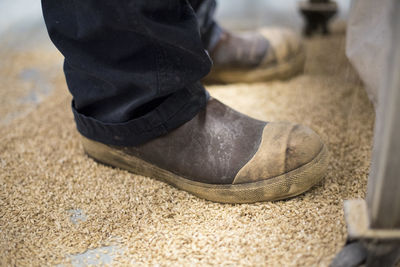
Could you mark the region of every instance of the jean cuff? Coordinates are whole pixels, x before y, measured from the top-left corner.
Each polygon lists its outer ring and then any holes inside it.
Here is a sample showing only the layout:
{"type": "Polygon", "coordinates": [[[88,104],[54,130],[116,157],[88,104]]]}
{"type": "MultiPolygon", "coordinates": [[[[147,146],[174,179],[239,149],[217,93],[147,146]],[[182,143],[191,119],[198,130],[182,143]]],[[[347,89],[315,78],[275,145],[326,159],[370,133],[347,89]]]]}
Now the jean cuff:
{"type": "Polygon", "coordinates": [[[118,123],[106,123],[80,113],[74,106],[74,102],[72,100],[72,109],[78,131],[85,137],[95,141],[110,145],[123,146],[134,146],[139,145],[165,134],[178,127],[190,120],[206,105],[209,95],[200,82],[198,82],[174,93],[165,100],[156,108],[145,115],[126,122],[118,123]]]}

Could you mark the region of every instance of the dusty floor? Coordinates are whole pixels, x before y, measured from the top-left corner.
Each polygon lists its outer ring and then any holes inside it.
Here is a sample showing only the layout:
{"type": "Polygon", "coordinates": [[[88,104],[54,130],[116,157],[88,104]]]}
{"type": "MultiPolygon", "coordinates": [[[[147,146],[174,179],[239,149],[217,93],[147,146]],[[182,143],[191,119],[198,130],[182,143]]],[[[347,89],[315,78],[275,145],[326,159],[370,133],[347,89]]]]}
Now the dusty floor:
{"type": "Polygon", "coordinates": [[[344,38],[342,34],[336,34],[328,38],[321,37],[307,41],[308,56],[305,73],[288,81],[249,85],[245,84],[208,87],[213,96],[241,111],[259,119],[296,121],[308,125],[320,134],[330,149],[331,161],[328,174],[323,182],[305,194],[286,201],[240,205],[217,204],[197,198],[157,181],[100,165],[84,155],[76,132],[70,107],[70,99],[61,70],[61,58],[57,53],[38,48],[34,51],[2,52],[0,67],[0,198],[0,265],[39,266],[59,264],[81,266],[87,263],[110,263],[116,266],[134,263],[144,265],[187,265],[327,266],[345,242],[346,232],[343,218],[342,205],[344,199],[364,197],[368,172],[374,117],[373,109],[359,81],[344,57],[344,38]],[[43,90],[32,90],[37,85],[43,90]]]}

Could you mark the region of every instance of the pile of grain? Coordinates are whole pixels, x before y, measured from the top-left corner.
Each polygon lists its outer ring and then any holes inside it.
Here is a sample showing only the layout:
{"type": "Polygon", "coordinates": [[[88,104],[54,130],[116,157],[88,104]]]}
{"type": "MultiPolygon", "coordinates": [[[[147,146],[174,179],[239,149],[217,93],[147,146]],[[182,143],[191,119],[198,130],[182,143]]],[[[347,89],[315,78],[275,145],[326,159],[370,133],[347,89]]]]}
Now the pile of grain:
{"type": "MultiPolygon", "coordinates": [[[[317,38],[307,42],[308,55],[305,73],[288,81],[249,85],[244,84],[209,87],[211,94],[222,101],[245,113],[264,120],[288,120],[304,123],[319,133],[330,149],[331,161],[328,174],[324,181],[305,194],[286,201],[240,205],[219,204],[203,200],[158,181],[101,165],[88,158],[82,151],[70,109],[70,98],[60,68],[52,81],[53,93],[29,114],[0,127],[0,266],[31,265],[39,266],[61,263],[68,264],[71,255],[107,245],[117,246],[121,254],[114,258],[113,265],[135,263],[168,265],[176,264],[189,266],[193,264],[209,265],[326,266],[345,242],[346,236],[342,205],[344,199],[364,197],[369,165],[374,114],[363,88],[344,56],[344,35],[335,35],[328,38],[317,38]],[[74,224],[70,218],[72,210],[80,209],[87,219],[74,224]]],[[[38,50],[29,56],[6,56],[1,64],[13,64],[11,68],[1,69],[0,79],[9,76],[17,77],[26,65],[37,65],[44,71],[61,58],[56,54],[47,58],[38,55],[38,50]]],[[[5,98],[23,85],[18,79],[8,78],[9,83],[0,89],[5,98]]],[[[9,104],[0,111],[5,114],[17,106],[9,104]]]]}

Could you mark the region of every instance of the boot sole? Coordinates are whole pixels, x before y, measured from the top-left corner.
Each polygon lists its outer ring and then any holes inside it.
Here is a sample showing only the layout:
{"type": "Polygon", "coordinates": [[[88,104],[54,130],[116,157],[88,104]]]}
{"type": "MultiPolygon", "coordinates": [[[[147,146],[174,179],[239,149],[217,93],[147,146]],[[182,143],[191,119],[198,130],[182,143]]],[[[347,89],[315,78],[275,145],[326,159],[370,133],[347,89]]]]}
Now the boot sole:
{"type": "Polygon", "coordinates": [[[295,55],[284,61],[275,65],[270,65],[263,67],[257,68],[250,70],[238,70],[216,71],[215,72],[211,71],[210,74],[203,79],[203,82],[208,84],[219,83],[246,83],[263,82],[277,79],[278,80],[283,80],[288,79],[300,73],[304,70],[305,58],[305,51],[303,47],[295,55]]]}
{"type": "Polygon", "coordinates": [[[216,202],[227,203],[251,203],[255,202],[279,200],[292,197],[300,194],[306,191],[321,180],[325,175],[328,164],[328,152],[325,144],[316,157],[308,163],[296,169],[282,175],[260,181],[250,183],[223,185],[210,184],[193,181],[182,177],[160,168],[134,156],[127,154],[103,144],[83,137],[83,147],[88,156],[101,163],[127,170],[135,174],[151,177],[167,183],[193,194],[199,197],[216,202]]]}

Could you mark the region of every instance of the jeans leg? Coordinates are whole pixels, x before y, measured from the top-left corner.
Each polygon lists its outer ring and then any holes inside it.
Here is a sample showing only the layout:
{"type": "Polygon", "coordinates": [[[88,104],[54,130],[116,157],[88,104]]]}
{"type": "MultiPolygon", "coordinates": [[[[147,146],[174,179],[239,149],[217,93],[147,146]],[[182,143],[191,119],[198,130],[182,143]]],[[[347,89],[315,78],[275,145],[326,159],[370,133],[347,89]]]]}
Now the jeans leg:
{"type": "Polygon", "coordinates": [[[42,0],[43,13],[50,38],[64,56],[64,71],[68,87],[74,98],[72,107],[79,132],[90,139],[113,145],[137,145],[166,133],[194,117],[206,102],[206,92],[198,81],[208,73],[212,64],[203,47],[199,32],[199,27],[193,9],[187,1],[177,0],[123,0],[119,1],[99,0],[42,0]]]}
{"type": "Polygon", "coordinates": [[[189,1],[196,13],[197,18],[200,30],[202,41],[204,46],[206,50],[212,51],[212,50],[218,42],[220,38],[222,33],[222,29],[215,20],[215,14],[217,6],[216,0],[189,0],[189,1]]]}

